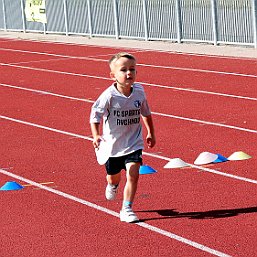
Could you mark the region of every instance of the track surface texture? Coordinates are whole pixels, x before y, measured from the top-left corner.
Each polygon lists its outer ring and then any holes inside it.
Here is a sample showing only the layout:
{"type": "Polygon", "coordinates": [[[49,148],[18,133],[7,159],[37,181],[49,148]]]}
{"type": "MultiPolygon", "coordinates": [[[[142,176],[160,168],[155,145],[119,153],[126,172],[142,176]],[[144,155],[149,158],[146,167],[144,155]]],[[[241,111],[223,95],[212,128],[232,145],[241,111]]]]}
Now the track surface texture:
{"type": "Polygon", "coordinates": [[[25,187],[20,190],[0,191],[1,210],[0,215],[0,257],[97,257],[128,256],[177,257],[227,256],[250,257],[257,256],[256,238],[257,234],[257,119],[257,56],[253,49],[245,49],[245,57],[241,48],[185,45],[179,46],[166,43],[125,41],[115,41],[105,39],[91,40],[68,37],[0,32],[0,92],[1,102],[0,136],[1,142],[0,187],[7,182],[14,181],[25,187]],[[117,200],[108,202],[104,195],[106,183],[104,167],[97,164],[93,147],[89,123],[90,108],[100,93],[112,83],[109,77],[108,58],[120,51],[126,51],[135,55],[138,61],[138,72],[137,81],[143,84],[152,111],[158,144],[152,149],[144,149],[144,162],[158,171],[154,174],[141,176],[133,209],[140,219],[140,223],[130,224],[120,222],[119,218],[125,177],[123,173],[117,200]],[[253,158],[202,165],[192,165],[201,152],[218,153],[226,157],[237,151],[245,152],[253,158]],[[164,165],[174,158],[180,158],[191,165],[185,168],[165,169],[164,165]],[[226,55],[225,49],[230,50],[226,55]]]}

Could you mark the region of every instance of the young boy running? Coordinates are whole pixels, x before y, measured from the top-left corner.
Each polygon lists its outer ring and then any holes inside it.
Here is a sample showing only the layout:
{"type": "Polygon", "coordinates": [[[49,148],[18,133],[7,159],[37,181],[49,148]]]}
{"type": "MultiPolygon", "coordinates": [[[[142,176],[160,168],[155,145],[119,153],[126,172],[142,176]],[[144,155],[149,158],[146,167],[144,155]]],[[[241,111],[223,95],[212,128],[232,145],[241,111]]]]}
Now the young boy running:
{"type": "Polygon", "coordinates": [[[98,148],[102,139],[112,146],[111,154],[108,160],[105,164],[107,175],[107,185],[105,195],[108,200],[114,200],[115,198],[121,177],[121,171],[126,169],[126,183],[124,188],[122,208],[120,212],[120,220],[127,222],[135,222],[140,221],[133,211],[132,206],[137,189],[139,174],[139,169],[142,162],[142,151],[144,147],[144,143],[142,133],[142,126],[140,120],[141,116],[147,131],[146,142],[147,146],[151,148],[155,145],[155,139],[154,128],[151,114],[142,85],[135,83],[136,75],[136,60],[134,56],[128,53],[118,53],[109,60],[110,72],[110,76],[114,83],[102,93],[93,105],[91,110],[90,121],[93,138],[93,144],[94,148],[98,148]],[[103,136],[100,132],[100,125],[102,119],[103,121],[103,136]]]}

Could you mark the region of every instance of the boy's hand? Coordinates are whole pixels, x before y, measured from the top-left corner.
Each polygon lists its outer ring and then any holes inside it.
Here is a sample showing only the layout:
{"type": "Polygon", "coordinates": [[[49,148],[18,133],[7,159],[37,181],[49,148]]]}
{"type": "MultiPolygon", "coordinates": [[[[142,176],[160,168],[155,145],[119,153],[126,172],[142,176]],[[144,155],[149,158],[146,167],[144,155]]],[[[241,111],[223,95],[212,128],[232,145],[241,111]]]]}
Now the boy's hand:
{"type": "Polygon", "coordinates": [[[102,139],[100,135],[99,136],[95,136],[93,140],[93,144],[94,148],[98,148],[100,144],[100,142],[102,139]]]}
{"type": "Polygon", "coordinates": [[[148,148],[150,148],[155,147],[153,146],[157,143],[156,142],[155,136],[149,135],[146,137],[146,141],[148,148]]]}

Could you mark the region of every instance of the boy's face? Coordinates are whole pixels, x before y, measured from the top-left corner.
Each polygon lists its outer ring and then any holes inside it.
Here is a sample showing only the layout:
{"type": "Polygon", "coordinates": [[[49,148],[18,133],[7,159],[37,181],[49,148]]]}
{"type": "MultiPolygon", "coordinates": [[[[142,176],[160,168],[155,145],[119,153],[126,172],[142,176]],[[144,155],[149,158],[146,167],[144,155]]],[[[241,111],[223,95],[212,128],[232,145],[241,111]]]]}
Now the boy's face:
{"type": "Polygon", "coordinates": [[[131,87],[135,81],[136,77],[136,61],[132,59],[129,59],[125,57],[121,57],[110,65],[111,69],[110,75],[112,79],[118,83],[120,85],[124,87],[131,87]]]}

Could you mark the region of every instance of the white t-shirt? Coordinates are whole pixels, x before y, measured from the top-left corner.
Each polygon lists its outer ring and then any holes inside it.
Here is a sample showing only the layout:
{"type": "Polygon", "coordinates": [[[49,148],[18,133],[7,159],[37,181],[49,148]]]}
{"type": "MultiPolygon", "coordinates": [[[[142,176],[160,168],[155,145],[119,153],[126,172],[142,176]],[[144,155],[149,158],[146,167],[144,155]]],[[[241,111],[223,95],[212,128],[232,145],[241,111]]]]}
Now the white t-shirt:
{"type": "Polygon", "coordinates": [[[142,135],[142,125],[140,120],[140,116],[149,116],[151,113],[147,101],[143,87],[137,83],[134,82],[132,92],[129,97],[127,97],[118,91],[114,83],[101,94],[92,107],[90,117],[90,123],[100,123],[103,119],[103,138],[112,145],[111,157],[116,157],[125,155],[137,150],[144,148],[144,143],[142,135]]]}

